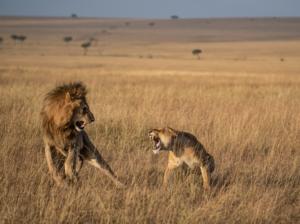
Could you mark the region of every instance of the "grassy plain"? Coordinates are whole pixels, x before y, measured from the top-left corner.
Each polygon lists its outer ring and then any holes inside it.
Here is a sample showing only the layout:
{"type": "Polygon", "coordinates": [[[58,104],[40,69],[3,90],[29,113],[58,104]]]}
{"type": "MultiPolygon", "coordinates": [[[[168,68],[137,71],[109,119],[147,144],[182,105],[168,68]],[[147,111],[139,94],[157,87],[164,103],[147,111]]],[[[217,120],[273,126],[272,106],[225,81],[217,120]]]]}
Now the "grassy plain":
{"type": "Polygon", "coordinates": [[[295,223],[299,222],[300,195],[300,102],[300,18],[249,19],[155,20],[155,26],[147,25],[153,20],[96,19],[2,18],[0,20],[0,34],[5,40],[0,46],[0,124],[0,223],[9,223],[295,223]],[[92,167],[85,165],[81,171],[78,185],[62,188],[54,186],[48,175],[41,136],[39,114],[44,94],[59,83],[78,80],[85,82],[90,91],[88,96],[91,109],[96,117],[96,122],[86,128],[100,151],[127,187],[122,190],[116,189],[108,179],[92,167]],[[216,169],[213,175],[213,186],[211,194],[203,191],[199,174],[177,170],[167,190],[161,187],[167,154],[152,155],[152,145],[147,136],[149,128],[168,126],[195,134],[215,158],[216,169]],[[92,37],[97,39],[84,57],[80,44],[92,37]],[[13,33],[27,35],[27,41],[15,44],[9,37],[13,33]],[[191,53],[194,48],[203,49],[201,59],[197,60],[191,53]],[[63,42],[62,37],[72,35],[74,40],[68,44],[63,42]]]}

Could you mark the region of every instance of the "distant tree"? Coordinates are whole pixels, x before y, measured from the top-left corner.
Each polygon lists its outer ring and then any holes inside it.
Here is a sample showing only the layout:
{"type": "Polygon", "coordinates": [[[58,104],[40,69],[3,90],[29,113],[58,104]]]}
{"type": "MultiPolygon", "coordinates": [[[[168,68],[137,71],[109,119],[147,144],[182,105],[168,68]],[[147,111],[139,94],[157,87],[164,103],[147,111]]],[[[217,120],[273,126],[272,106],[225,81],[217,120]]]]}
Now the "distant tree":
{"type": "Polygon", "coordinates": [[[24,35],[19,35],[13,34],[10,36],[13,41],[14,39],[15,45],[18,41],[19,42],[21,43],[23,42],[28,38],[24,35]]]}
{"type": "Polygon", "coordinates": [[[18,39],[21,43],[25,41],[27,38],[25,35],[21,35],[17,37],[19,38],[18,39]]]}
{"type": "Polygon", "coordinates": [[[78,15],[74,13],[72,13],[71,16],[71,18],[78,18],[78,15]]]}
{"type": "Polygon", "coordinates": [[[84,50],[84,55],[86,55],[89,47],[91,46],[91,42],[89,41],[90,42],[86,42],[82,44],[81,45],[81,46],[84,50]]]}
{"type": "Polygon", "coordinates": [[[148,25],[151,27],[153,27],[155,24],[155,22],[150,22],[148,25]]]}
{"type": "Polygon", "coordinates": [[[63,39],[64,42],[67,43],[71,42],[73,39],[71,36],[65,36],[63,39]]]}
{"type": "Polygon", "coordinates": [[[106,30],[102,30],[101,33],[101,34],[105,35],[109,35],[110,33],[110,32],[106,30]]]}
{"type": "Polygon", "coordinates": [[[132,24],[129,22],[125,22],[126,27],[127,26],[130,26],[132,24]]]}
{"type": "Polygon", "coordinates": [[[108,28],[112,30],[115,29],[119,28],[118,27],[114,25],[110,25],[108,28]]]}
{"type": "Polygon", "coordinates": [[[18,40],[18,35],[14,34],[13,34],[10,36],[11,38],[15,43],[16,44],[18,40]]]}
{"type": "Polygon", "coordinates": [[[177,15],[172,15],[171,18],[172,19],[174,20],[179,19],[179,16],[177,15]]]}
{"type": "Polygon", "coordinates": [[[198,59],[200,59],[200,55],[202,52],[202,50],[200,49],[193,49],[192,52],[193,55],[197,56],[198,59]]]}
{"type": "Polygon", "coordinates": [[[4,40],[1,36],[0,39],[0,44],[2,44],[4,40]]]}

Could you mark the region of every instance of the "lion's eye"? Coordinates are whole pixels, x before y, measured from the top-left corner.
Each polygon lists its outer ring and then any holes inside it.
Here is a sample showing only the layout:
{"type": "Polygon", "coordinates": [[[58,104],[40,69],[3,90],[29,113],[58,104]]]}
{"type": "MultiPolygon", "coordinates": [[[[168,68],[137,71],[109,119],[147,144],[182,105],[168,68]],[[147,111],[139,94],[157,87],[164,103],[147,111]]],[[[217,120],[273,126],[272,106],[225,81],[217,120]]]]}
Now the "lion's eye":
{"type": "Polygon", "coordinates": [[[88,112],[88,108],[86,106],[82,108],[83,113],[87,113],[88,112]]]}

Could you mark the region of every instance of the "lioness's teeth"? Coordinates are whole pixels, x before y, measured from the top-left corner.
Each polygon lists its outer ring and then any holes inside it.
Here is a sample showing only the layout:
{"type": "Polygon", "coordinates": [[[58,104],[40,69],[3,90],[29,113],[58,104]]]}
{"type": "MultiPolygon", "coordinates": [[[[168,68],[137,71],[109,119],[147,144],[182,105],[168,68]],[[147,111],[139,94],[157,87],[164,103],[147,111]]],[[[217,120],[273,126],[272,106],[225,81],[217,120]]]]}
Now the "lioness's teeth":
{"type": "Polygon", "coordinates": [[[152,150],[154,154],[158,154],[160,150],[152,150]]]}

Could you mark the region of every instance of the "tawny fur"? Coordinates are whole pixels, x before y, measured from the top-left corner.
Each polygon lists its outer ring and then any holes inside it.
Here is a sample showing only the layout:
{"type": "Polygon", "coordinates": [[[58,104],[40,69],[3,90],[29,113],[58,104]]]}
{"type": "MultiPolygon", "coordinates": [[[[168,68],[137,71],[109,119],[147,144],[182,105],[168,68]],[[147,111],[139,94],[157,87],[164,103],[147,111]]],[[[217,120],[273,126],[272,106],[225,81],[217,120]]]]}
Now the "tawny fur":
{"type": "Polygon", "coordinates": [[[155,148],[154,152],[157,153],[162,150],[165,150],[169,152],[168,160],[168,164],[164,176],[164,185],[166,185],[171,174],[174,169],[184,164],[188,165],[192,169],[197,166],[200,167],[201,172],[203,180],[203,185],[206,190],[209,190],[211,186],[211,174],[215,167],[214,160],[212,156],[206,151],[202,144],[198,141],[196,137],[189,133],[185,132],[178,131],[168,127],[167,128],[153,129],[149,131],[149,135],[150,139],[154,142],[155,148]]]}
{"type": "Polygon", "coordinates": [[[83,130],[86,125],[94,121],[94,116],[90,110],[86,100],[87,89],[80,81],[75,83],[65,84],[57,87],[48,93],[45,97],[41,113],[43,134],[43,138],[45,145],[45,153],[49,171],[55,181],[59,185],[63,185],[66,176],[71,181],[77,180],[77,176],[82,164],[85,160],[90,164],[96,167],[113,180],[114,183],[118,186],[123,186],[112,170],[99,153],[95,146],[91,142],[86,132],[83,130]],[[63,166],[57,162],[53,157],[58,154],[58,155],[63,158],[64,175],[60,175],[60,168],[63,166]]]}

